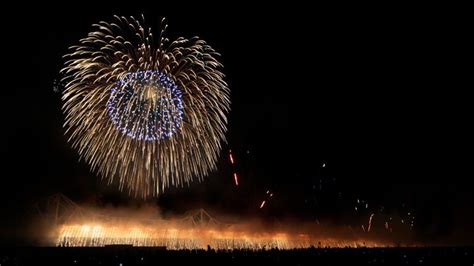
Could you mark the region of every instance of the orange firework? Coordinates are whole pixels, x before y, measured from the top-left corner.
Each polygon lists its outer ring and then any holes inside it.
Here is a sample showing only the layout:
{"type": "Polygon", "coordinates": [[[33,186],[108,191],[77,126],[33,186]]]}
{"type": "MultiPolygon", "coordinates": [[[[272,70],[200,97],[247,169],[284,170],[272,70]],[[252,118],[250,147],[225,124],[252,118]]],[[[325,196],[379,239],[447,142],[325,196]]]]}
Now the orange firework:
{"type": "Polygon", "coordinates": [[[327,237],[315,237],[305,233],[292,234],[287,232],[253,232],[230,227],[230,228],[184,227],[173,224],[161,223],[154,226],[137,223],[98,223],[73,223],[60,226],[55,239],[55,245],[62,246],[74,246],[79,247],[112,245],[117,244],[127,244],[135,246],[164,246],[170,249],[203,249],[209,246],[219,249],[251,249],[274,248],[284,249],[301,248],[306,248],[323,244],[324,246],[337,247],[370,247],[387,246],[387,244],[366,239],[342,239],[327,237]]]}

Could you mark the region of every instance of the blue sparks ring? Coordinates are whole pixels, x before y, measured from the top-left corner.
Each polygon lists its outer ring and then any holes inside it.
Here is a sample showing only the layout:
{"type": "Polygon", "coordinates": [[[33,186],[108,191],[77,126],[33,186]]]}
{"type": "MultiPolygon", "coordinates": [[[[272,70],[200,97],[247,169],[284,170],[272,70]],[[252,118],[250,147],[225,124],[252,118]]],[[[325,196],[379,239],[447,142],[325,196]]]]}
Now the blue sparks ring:
{"type": "Polygon", "coordinates": [[[107,103],[107,108],[108,114],[112,122],[121,133],[131,138],[138,140],[152,141],[171,138],[181,126],[183,119],[183,109],[182,92],[173,79],[166,74],[158,70],[147,70],[128,73],[118,80],[111,89],[110,96],[107,103]]]}

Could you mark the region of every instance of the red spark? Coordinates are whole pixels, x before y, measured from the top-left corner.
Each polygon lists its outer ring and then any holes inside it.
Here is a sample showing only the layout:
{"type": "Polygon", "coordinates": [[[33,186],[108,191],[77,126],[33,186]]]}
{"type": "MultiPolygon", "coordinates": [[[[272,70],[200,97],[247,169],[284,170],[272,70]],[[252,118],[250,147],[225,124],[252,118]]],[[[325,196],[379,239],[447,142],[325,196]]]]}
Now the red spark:
{"type": "Polygon", "coordinates": [[[235,185],[238,186],[239,185],[238,180],[237,172],[236,174],[235,172],[233,176],[234,176],[235,185]]]}

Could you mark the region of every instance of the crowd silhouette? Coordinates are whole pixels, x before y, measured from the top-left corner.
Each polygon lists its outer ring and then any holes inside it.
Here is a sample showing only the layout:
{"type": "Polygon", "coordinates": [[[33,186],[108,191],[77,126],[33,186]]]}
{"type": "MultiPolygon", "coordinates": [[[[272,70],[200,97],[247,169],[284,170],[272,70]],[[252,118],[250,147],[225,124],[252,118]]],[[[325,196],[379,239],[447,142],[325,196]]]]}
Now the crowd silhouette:
{"type": "Polygon", "coordinates": [[[319,248],[315,247],[304,249],[281,250],[275,249],[247,250],[216,250],[211,247],[199,250],[167,250],[163,247],[141,247],[117,246],[113,247],[92,248],[84,247],[44,247],[0,248],[0,265],[88,265],[113,265],[117,266],[136,265],[217,265],[221,266],[234,265],[436,265],[473,265],[473,247],[405,248],[319,248]]]}

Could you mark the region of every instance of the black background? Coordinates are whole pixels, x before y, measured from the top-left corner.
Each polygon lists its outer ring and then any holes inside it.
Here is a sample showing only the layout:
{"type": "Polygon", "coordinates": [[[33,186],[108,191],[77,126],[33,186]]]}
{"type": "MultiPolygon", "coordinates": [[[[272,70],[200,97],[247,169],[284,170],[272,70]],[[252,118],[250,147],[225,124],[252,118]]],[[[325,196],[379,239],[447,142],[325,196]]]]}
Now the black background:
{"type": "MultiPolygon", "coordinates": [[[[157,3],[102,4],[75,3],[70,6],[26,6],[3,11],[9,13],[2,26],[2,104],[1,158],[0,203],[2,228],[17,227],[25,209],[40,198],[60,191],[75,201],[120,206],[137,206],[143,203],[105,186],[69,146],[63,134],[60,94],[53,91],[53,82],[61,77],[62,55],[91,29],[91,25],[101,20],[111,20],[113,14],[138,16],[143,13],[149,26],[157,31],[162,16],[168,17],[168,38],[200,36],[220,53],[227,81],[231,89],[232,110],[229,116],[228,144],[222,153],[218,170],[201,183],[184,188],[172,189],[151,202],[156,204],[165,212],[180,213],[186,210],[203,206],[218,212],[273,221],[290,217],[307,221],[318,217],[340,224],[358,223],[351,213],[355,199],[362,198],[394,212],[409,209],[418,215],[415,229],[421,238],[433,239],[469,230],[473,220],[472,165],[472,83],[471,79],[472,47],[465,17],[449,10],[432,11],[427,6],[416,11],[343,7],[282,6],[272,7],[238,6],[190,7],[157,3]],[[227,154],[229,148],[234,151],[241,186],[234,186],[227,154]],[[263,210],[258,208],[268,189],[276,195],[263,210]],[[324,184],[323,191],[316,189],[320,183],[324,184]]],[[[467,232],[463,238],[473,240],[467,232]]]]}

